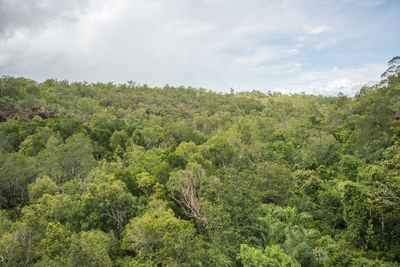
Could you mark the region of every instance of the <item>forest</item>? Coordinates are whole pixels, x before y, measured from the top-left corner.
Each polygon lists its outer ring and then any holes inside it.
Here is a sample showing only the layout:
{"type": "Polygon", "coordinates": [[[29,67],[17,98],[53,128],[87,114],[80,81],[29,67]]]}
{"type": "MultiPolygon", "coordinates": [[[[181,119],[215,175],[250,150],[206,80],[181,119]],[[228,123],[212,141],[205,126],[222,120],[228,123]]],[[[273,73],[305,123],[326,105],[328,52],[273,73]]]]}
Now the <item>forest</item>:
{"type": "Polygon", "coordinates": [[[3,76],[0,80],[0,259],[2,266],[290,266],[399,266],[400,260],[400,56],[391,60],[379,83],[361,88],[353,98],[339,93],[334,97],[299,94],[288,95],[259,91],[219,93],[200,88],[164,86],[160,88],[129,82],[124,84],[72,82],[51,79],[40,82],[21,77],[3,76]]]}

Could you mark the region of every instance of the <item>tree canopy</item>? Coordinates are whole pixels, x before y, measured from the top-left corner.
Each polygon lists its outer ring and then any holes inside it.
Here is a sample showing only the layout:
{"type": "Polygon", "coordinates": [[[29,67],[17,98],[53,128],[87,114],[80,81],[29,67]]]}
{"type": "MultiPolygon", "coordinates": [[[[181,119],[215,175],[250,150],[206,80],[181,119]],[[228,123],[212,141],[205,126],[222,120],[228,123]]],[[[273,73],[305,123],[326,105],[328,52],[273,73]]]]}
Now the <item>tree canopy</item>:
{"type": "Polygon", "coordinates": [[[201,89],[167,86],[160,88],[137,84],[85,83],[51,80],[38,82],[24,78],[1,77],[0,84],[0,260],[4,266],[398,266],[400,262],[400,80],[399,57],[394,57],[379,84],[362,87],[354,97],[343,96],[331,97],[301,94],[285,95],[277,93],[247,92],[223,94],[201,89]]]}

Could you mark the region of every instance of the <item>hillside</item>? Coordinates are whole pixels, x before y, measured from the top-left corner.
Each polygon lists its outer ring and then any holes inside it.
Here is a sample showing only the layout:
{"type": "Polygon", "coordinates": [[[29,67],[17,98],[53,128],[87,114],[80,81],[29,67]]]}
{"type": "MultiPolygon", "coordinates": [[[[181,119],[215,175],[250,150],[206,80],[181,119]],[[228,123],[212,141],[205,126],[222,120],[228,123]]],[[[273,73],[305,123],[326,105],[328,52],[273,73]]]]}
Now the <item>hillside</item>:
{"type": "Polygon", "coordinates": [[[248,92],[224,94],[200,89],[167,86],[156,88],[136,84],[72,83],[54,80],[38,82],[24,78],[4,77],[0,80],[0,259],[5,266],[300,266],[399,266],[400,255],[400,72],[392,71],[377,85],[362,88],[354,98],[341,95],[329,97],[300,94],[284,95],[276,93],[248,92]]]}

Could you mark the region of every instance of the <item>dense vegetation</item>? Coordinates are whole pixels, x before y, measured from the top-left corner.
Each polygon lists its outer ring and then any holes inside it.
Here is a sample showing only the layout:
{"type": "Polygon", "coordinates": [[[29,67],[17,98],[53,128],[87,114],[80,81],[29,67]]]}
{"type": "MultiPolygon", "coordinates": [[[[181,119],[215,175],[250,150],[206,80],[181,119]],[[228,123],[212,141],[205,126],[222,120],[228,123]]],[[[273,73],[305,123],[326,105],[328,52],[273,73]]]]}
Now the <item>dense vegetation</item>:
{"type": "Polygon", "coordinates": [[[153,88],[131,82],[121,85],[97,83],[93,84],[51,80],[40,83],[24,78],[2,77],[0,82],[0,260],[4,266],[299,266],[398,266],[400,259],[400,81],[398,58],[393,58],[380,84],[362,88],[355,97],[347,97],[340,94],[336,97],[253,92],[221,94],[200,89],[171,87],[153,88]]]}

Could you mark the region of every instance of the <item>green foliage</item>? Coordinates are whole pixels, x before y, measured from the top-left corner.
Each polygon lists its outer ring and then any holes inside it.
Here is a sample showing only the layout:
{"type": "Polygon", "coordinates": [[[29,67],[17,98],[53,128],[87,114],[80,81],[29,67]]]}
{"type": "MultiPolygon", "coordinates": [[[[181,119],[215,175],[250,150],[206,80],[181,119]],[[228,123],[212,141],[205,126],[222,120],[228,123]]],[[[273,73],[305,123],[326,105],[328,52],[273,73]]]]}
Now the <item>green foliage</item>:
{"type": "Polygon", "coordinates": [[[38,265],[44,266],[67,265],[69,260],[68,255],[71,240],[71,232],[58,222],[57,224],[51,222],[48,224],[45,236],[40,242],[41,251],[40,251],[42,258],[38,265]]]}
{"type": "Polygon", "coordinates": [[[224,94],[198,89],[179,87],[152,88],[132,82],[118,85],[111,83],[70,83],[66,81],[49,80],[40,83],[24,78],[1,77],[0,84],[0,261],[6,266],[397,266],[400,261],[400,148],[400,85],[399,60],[397,56],[390,63],[381,83],[361,89],[355,97],[329,97],[300,94],[284,95],[276,93],[247,92],[224,94]]]}
{"type": "Polygon", "coordinates": [[[71,239],[71,244],[69,258],[69,266],[112,266],[112,262],[109,256],[110,250],[110,239],[107,234],[101,231],[97,230],[93,230],[86,232],[81,232],[72,236],[71,239]]]}
{"type": "MultiPolygon", "coordinates": [[[[329,190],[321,191],[318,195],[318,208],[314,211],[315,217],[321,219],[322,223],[329,226],[333,228],[344,228],[345,224],[343,216],[343,205],[341,195],[339,192],[334,189],[330,188],[329,190]]],[[[326,229],[326,227],[323,228],[326,229]]]]}
{"type": "Polygon", "coordinates": [[[371,230],[371,221],[369,220],[369,216],[370,210],[366,201],[365,188],[357,184],[350,184],[352,183],[345,185],[344,200],[343,198],[344,204],[345,219],[350,240],[357,246],[366,246],[369,238],[369,234],[371,230]]]}
{"type": "Polygon", "coordinates": [[[95,166],[95,162],[92,155],[92,148],[88,139],[81,132],[68,138],[64,144],[62,143],[54,137],[50,137],[47,143],[46,150],[42,155],[44,161],[43,168],[43,173],[48,175],[55,180],[58,185],[75,177],[82,180],[89,172],[91,168],[95,166]]]}
{"type": "Polygon", "coordinates": [[[127,191],[124,183],[120,181],[111,181],[113,182],[90,183],[86,184],[86,193],[81,196],[82,205],[81,213],[82,212],[85,219],[82,222],[82,229],[101,229],[106,232],[114,229],[118,231],[120,237],[122,234],[123,228],[129,219],[135,215],[136,211],[136,198],[134,197],[127,191]]]}
{"type": "Polygon", "coordinates": [[[1,233],[0,246],[0,252],[2,257],[2,261],[5,265],[14,266],[29,264],[31,260],[31,255],[32,237],[33,231],[23,223],[15,223],[9,231],[3,232],[1,233]]]}
{"type": "Polygon", "coordinates": [[[123,123],[115,117],[116,116],[105,111],[101,113],[96,113],[92,118],[90,122],[90,127],[92,128],[99,129],[108,130],[111,132],[118,131],[116,130],[121,130],[123,126],[123,123]]]}
{"type": "Polygon", "coordinates": [[[7,121],[0,124],[0,152],[14,152],[18,151],[21,144],[27,137],[33,134],[38,127],[44,126],[44,121],[39,117],[35,117],[31,120],[24,118],[19,118],[11,119],[7,121]]]}
{"type": "Polygon", "coordinates": [[[207,231],[209,228],[208,221],[201,206],[202,199],[201,196],[203,192],[203,188],[206,178],[204,169],[202,169],[200,165],[194,163],[190,163],[185,170],[181,170],[173,174],[168,182],[167,186],[171,193],[172,197],[182,208],[187,217],[193,218],[198,221],[202,228],[207,231]]]}
{"type": "Polygon", "coordinates": [[[238,256],[242,263],[244,267],[258,267],[258,266],[269,267],[282,266],[299,267],[301,266],[295,259],[288,255],[278,246],[265,247],[265,250],[250,247],[244,243],[240,248],[240,252],[238,256]]]}
{"type": "Polygon", "coordinates": [[[123,241],[123,247],[128,250],[132,250],[137,254],[136,258],[140,261],[146,261],[150,260],[156,264],[193,266],[194,255],[193,254],[199,247],[199,240],[195,240],[195,231],[193,226],[190,222],[179,219],[175,217],[171,209],[166,208],[165,203],[158,201],[154,201],[149,204],[149,209],[143,216],[132,219],[125,229],[123,241]]]}
{"type": "Polygon", "coordinates": [[[28,185],[34,181],[38,172],[35,158],[31,158],[18,153],[12,153],[10,154],[0,154],[0,205],[1,209],[8,208],[18,207],[19,210],[22,204],[28,203],[28,185]]]}
{"type": "Polygon", "coordinates": [[[351,155],[344,155],[341,160],[340,163],[340,168],[343,175],[352,181],[356,181],[357,176],[358,172],[358,169],[361,165],[361,161],[357,158],[351,155]]]}
{"type": "Polygon", "coordinates": [[[257,185],[261,195],[261,201],[265,203],[272,202],[279,204],[284,203],[287,199],[289,195],[289,191],[292,186],[291,177],[291,173],[289,168],[282,164],[278,164],[273,162],[261,162],[257,167],[257,185]]]}
{"type": "Polygon", "coordinates": [[[45,193],[36,203],[26,206],[22,209],[21,220],[38,235],[44,234],[49,222],[66,224],[70,228],[76,230],[80,230],[80,222],[81,218],[80,213],[80,201],[72,198],[70,195],[62,194],[56,194],[53,196],[45,193]]]}
{"type": "Polygon", "coordinates": [[[210,159],[214,166],[218,168],[221,167],[226,167],[230,165],[233,161],[236,153],[233,146],[226,140],[221,138],[217,139],[216,139],[209,141],[203,153],[206,158],[210,159]]]}
{"type": "Polygon", "coordinates": [[[56,183],[47,176],[43,176],[45,177],[35,179],[35,182],[29,185],[29,192],[30,202],[33,203],[37,202],[44,194],[48,194],[52,195],[56,193],[58,189],[56,183]]]}
{"type": "Polygon", "coordinates": [[[60,136],[64,141],[71,136],[78,133],[82,131],[83,129],[82,123],[78,120],[76,119],[72,119],[65,118],[61,119],[51,119],[47,124],[48,127],[52,130],[60,135],[60,136]]]}
{"type": "Polygon", "coordinates": [[[132,195],[139,195],[140,192],[138,182],[134,173],[128,169],[122,169],[115,173],[114,176],[117,179],[123,182],[125,182],[124,183],[128,190],[132,195]]]}

